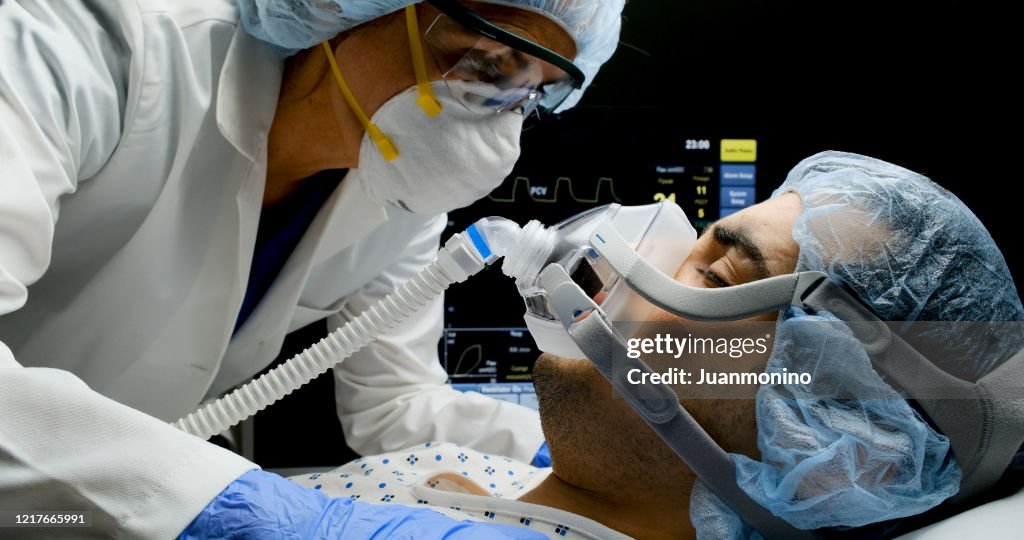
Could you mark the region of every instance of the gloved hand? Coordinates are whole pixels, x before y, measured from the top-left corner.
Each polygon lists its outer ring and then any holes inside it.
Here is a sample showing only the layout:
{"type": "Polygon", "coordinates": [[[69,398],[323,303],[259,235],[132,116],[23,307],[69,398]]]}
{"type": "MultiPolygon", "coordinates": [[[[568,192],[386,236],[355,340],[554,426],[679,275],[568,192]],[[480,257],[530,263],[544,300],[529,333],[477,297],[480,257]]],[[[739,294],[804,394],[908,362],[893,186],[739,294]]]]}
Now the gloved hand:
{"type": "Polygon", "coordinates": [[[552,467],[552,462],[550,452],[547,442],[545,441],[537,452],[532,461],[532,465],[536,467],[552,467]]]}
{"type": "Polygon", "coordinates": [[[508,526],[454,520],[426,508],[412,508],[401,505],[373,505],[344,498],[331,498],[319,491],[301,486],[275,474],[254,470],[246,473],[233,482],[208,505],[179,536],[179,540],[276,538],[287,539],[313,539],[330,538],[363,539],[407,538],[426,539],[540,540],[548,537],[527,530],[508,526]]]}

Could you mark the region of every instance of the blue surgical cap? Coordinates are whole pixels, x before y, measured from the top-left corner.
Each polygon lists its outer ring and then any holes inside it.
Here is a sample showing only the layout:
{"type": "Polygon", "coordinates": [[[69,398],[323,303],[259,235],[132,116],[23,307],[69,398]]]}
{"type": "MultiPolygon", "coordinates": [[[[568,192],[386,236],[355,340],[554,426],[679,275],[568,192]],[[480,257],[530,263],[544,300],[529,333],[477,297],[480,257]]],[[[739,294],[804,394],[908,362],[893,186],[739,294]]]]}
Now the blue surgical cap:
{"type": "MultiPolygon", "coordinates": [[[[414,0],[238,0],[243,25],[251,35],[274,46],[288,54],[311,47],[340,33],[418,2],[414,0]]],[[[625,0],[480,0],[485,2],[541,12],[557,22],[567,30],[576,42],[577,52],[574,62],[587,75],[584,88],[571,94],[559,107],[559,111],[571,108],[580,98],[583,91],[593,80],[601,66],[611,57],[617,45],[621,23],[621,14],[625,0]]]]}
{"type": "MultiPolygon", "coordinates": [[[[848,288],[885,321],[1019,321],[1024,319],[1024,312],[1012,278],[1000,250],[979,220],[957,197],[922,175],[877,159],[849,153],[823,152],[801,161],[772,196],[792,191],[800,195],[804,210],[792,232],[800,250],[796,271],[820,270],[848,288]]],[[[929,349],[938,352],[930,358],[955,358],[939,366],[952,375],[974,382],[1022,347],[1021,337],[1011,334],[972,332],[970,336],[947,332],[951,325],[930,325],[921,330],[906,324],[901,336],[928,356],[929,349]],[[929,329],[941,328],[943,333],[929,333],[929,329]]]]}
{"type": "MultiPolygon", "coordinates": [[[[1024,310],[1001,252],[977,217],[956,197],[924,176],[883,161],[850,153],[823,152],[798,163],[772,197],[795,191],[804,207],[791,232],[800,249],[795,271],[820,270],[860,299],[885,321],[899,321],[899,335],[948,373],[972,382],[988,373],[1024,346],[1024,339],[1014,333],[978,332],[977,325],[1024,320],[1024,310]],[[971,321],[970,331],[957,332],[954,325],[914,325],[915,321],[971,321]]],[[[845,323],[826,312],[809,314],[793,307],[780,313],[774,346],[766,367],[767,373],[808,372],[815,378],[814,388],[798,385],[764,385],[758,391],[756,407],[760,461],[733,454],[738,484],[751,498],[798,528],[853,527],[915,515],[934,507],[958,491],[961,475],[946,437],[938,433],[873,368],[866,352],[845,323]],[[847,395],[866,395],[869,399],[844,399],[821,391],[821,381],[838,381],[847,395]]],[[[691,519],[701,538],[759,538],[703,485],[691,495],[691,519]]]]}

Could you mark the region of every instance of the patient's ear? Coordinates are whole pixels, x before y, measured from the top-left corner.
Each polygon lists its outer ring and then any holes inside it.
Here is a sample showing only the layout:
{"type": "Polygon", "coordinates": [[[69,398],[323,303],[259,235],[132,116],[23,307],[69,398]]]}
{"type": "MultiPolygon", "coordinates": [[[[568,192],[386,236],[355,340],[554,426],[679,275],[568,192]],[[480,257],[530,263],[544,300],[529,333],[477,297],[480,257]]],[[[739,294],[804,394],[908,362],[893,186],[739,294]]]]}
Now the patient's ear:
{"type": "Polygon", "coordinates": [[[452,473],[440,473],[427,480],[427,486],[447,492],[464,493],[483,496],[490,496],[490,494],[477,484],[468,478],[452,473]]]}

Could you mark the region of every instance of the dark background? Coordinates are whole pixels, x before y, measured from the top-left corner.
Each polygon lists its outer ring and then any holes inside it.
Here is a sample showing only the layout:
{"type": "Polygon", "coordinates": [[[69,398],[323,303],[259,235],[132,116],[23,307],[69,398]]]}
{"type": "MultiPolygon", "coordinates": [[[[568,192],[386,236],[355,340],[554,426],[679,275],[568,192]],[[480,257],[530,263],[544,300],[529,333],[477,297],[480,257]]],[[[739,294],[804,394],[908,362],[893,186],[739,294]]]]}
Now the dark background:
{"type": "Polygon", "coordinates": [[[1017,249],[1019,201],[1009,193],[1019,182],[1020,105],[1021,85],[1010,80],[1021,68],[1020,28],[1014,28],[1007,13],[988,3],[955,1],[818,2],[717,0],[631,1],[627,4],[620,48],[583,99],[587,106],[653,108],[663,124],[672,124],[687,132],[715,131],[758,139],[758,195],[765,198],[799,160],[827,148],[861,153],[887,160],[924,174],[960,197],[985,223],[1006,256],[1019,287],[1024,263],[1017,249]]]}
{"type": "MultiPolygon", "coordinates": [[[[1020,201],[1011,194],[1019,181],[1018,164],[1020,84],[1011,84],[1011,75],[1020,71],[1020,33],[1009,14],[987,3],[955,1],[821,2],[714,0],[632,0],[627,4],[620,47],[576,109],[523,134],[524,160],[558,167],[600,158],[626,168],[647,158],[635,153],[685,138],[753,138],[758,140],[758,196],[765,199],[799,160],[819,151],[830,149],[868,154],[925,174],[960,197],[978,215],[1002,249],[1019,286],[1024,266],[1018,249],[1020,201]]],[[[333,380],[327,375],[255,417],[256,461],[264,467],[325,466],[347,462],[347,452],[333,408],[333,380]]],[[[281,357],[288,358],[322,333],[322,323],[292,335],[281,357]]]]}

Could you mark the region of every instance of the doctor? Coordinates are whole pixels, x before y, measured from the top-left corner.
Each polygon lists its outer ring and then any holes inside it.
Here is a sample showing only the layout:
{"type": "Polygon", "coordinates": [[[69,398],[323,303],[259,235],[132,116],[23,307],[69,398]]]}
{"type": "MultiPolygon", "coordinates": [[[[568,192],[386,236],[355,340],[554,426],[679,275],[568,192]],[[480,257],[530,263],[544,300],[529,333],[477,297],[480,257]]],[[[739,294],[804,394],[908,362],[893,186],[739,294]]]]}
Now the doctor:
{"type": "MultiPolygon", "coordinates": [[[[444,212],[483,197],[509,173],[516,159],[523,116],[537,108],[562,110],[572,105],[616,46],[622,2],[601,0],[432,1],[407,8],[408,0],[380,1],[324,0],[70,1],[20,0],[0,3],[0,510],[80,509],[93,511],[91,534],[103,532],[133,537],[164,537],[176,535],[223,490],[256,465],[166,425],[259,372],[276,356],[286,333],[325,317],[338,327],[430,263],[446,221],[444,212]]],[[[361,453],[379,453],[429,439],[452,441],[529,461],[543,440],[535,413],[511,404],[450,390],[436,356],[442,315],[440,301],[336,368],[339,413],[350,445],[361,453]]]]}

